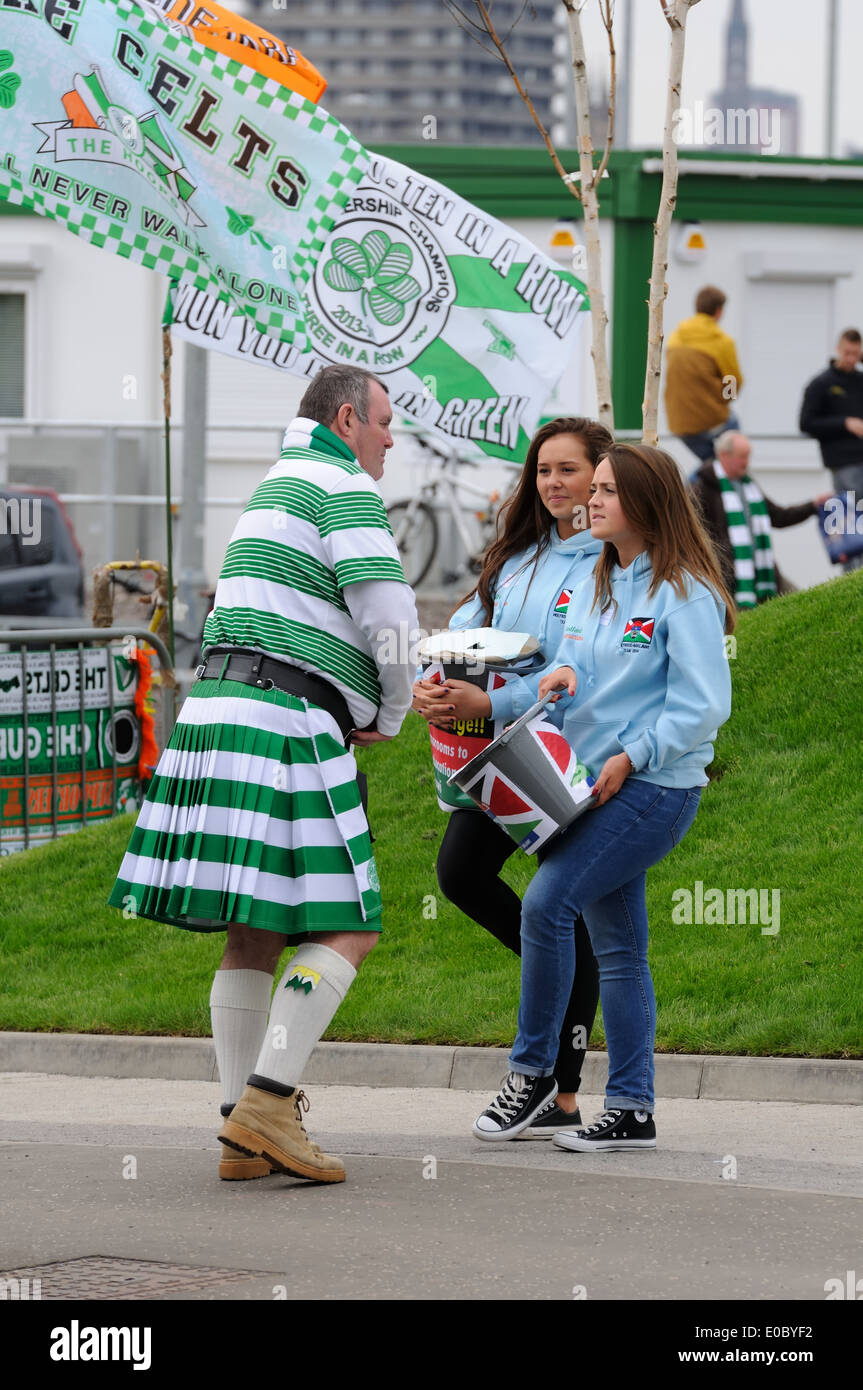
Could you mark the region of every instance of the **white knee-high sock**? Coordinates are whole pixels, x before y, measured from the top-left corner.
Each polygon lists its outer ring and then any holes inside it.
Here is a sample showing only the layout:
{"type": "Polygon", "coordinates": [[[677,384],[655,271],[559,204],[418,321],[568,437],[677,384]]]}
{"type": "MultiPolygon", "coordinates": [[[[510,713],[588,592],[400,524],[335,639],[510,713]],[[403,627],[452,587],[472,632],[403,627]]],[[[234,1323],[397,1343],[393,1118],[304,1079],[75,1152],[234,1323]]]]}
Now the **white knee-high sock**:
{"type": "Polygon", "coordinates": [[[215,975],[210,997],[210,1007],[213,1035],[224,1104],[233,1104],[238,1101],[245,1087],[248,1075],[253,1068],[265,1035],[273,981],[273,976],[265,972],[250,970],[218,970],[215,975]]]}
{"type": "Polygon", "coordinates": [[[312,1051],[338,1009],[357,973],[354,967],[336,951],[319,943],[308,943],[300,946],[274,993],[266,1032],[253,1074],[287,1088],[298,1086],[312,1051]]]}

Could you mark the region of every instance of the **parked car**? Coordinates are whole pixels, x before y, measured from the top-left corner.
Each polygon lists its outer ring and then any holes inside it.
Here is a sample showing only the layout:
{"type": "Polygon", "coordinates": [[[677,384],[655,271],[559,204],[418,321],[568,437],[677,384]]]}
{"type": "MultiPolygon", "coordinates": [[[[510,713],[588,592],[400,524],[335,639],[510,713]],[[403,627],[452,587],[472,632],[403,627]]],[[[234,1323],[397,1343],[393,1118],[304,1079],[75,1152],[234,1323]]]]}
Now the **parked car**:
{"type": "Polygon", "coordinates": [[[84,611],[84,580],[81,550],[65,508],[55,492],[46,488],[7,485],[0,487],[0,616],[80,618],[84,611]]]}

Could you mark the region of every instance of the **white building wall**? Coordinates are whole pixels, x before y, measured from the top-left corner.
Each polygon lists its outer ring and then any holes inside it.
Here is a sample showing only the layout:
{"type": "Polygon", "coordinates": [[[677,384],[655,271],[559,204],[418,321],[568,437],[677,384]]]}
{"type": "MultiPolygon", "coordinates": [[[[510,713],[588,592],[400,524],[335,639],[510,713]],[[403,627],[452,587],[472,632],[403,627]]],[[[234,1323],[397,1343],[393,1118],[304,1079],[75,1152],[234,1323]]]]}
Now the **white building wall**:
{"type": "MultiPolygon", "coordinates": [[[[736,340],[744,383],[736,408],[743,429],[753,440],[751,471],[764,492],[775,502],[786,505],[804,501],[832,488],[832,475],[822,467],[817,441],[798,435],[799,411],[805,384],[827,366],[839,333],[848,326],[863,328],[863,238],[859,227],[737,222],[702,223],[706,249],[703,259],[692,264],[679,260],[674,250],[680,227],[674,224],[665,319],[666,339],[680,320],[693,315],[696,292],[706,284],[718,285],[728,297],[720,325],[736,340]]],[[[828,561],[814,518],[795,527],[772,533],[778,567],[798,587],[809,587],[841,572],[828,561]]],[[[663,409],[659,425],[664,443],[689,473],[698,461],[668,431],[663,409]]]]}
{"type": "Polygon", "coordinates": [[[166,279],[66,233],[60,224],[45,218],[24,214],[0,216],[0,289],[6,293],[27,293],[28,417],[40,419],[133,422],[157,420],[161,417],[161,367],[160,324],[166,279]]]}

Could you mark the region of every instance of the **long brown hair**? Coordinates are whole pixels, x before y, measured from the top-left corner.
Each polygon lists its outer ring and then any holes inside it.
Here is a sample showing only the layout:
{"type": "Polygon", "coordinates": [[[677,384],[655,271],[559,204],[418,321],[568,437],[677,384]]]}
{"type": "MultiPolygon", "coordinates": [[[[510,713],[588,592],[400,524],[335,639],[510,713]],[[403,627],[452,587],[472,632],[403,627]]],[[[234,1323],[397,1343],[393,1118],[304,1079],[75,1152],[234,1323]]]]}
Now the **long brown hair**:
{"type": "MultiPolygon", "coordinates": [[[[662,582],[667,581],[681,598],[686,598],[686,575],[691,576],[709,586],[726,606],[725,632],[733,631],[736,619],[734,599],[727,589],[711,542],[699,518],[673,458],[663,450],[642,444],[615,444],[603,454],[611,466],[621,508],[628,523],[642,538],[649,557],[653,573],[648,593],[652,598],[662,582]]],[[[611,570],[620,561],[616,547],[607,540],[597,564],[594,603],[603,611],[612,603],[611,570]]]]}
{"type": "Polygon", "coordinates": [[[571,434],[580,440],[593,467],[613,444],[613,436],[603,425],[585,417],[557,417],[540,428],[533,437],[528,448],[521,476],[514,493],[501,508],[497,521],[497,536],[486,553],[476,588],[462,599],[459,606],[475,595],[481,601],[485,623],[492,623],[494,603],[494,584],[503,565],[512,556],[531,547],[536,546],[534,566],[550,543],[552,526],[556,524],[555,519],[541,501],[537,488],[538,457],[541,446],[556,435],[571,434]]]}

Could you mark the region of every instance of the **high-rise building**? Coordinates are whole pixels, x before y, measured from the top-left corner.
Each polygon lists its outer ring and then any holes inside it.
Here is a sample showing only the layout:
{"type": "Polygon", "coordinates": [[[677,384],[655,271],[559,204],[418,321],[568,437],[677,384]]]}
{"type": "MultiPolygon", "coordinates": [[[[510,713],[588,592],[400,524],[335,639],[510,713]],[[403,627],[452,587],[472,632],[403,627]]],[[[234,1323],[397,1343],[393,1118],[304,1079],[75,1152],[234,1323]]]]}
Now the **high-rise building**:
{"type": "MultiPolygon", "coordinates": [[[[452,144],[536,146],[536,127],[506,68],[486,37],[483,48],[441,0],[328,0],[321,4],[290,0],[279,6],[271,0],[247,0],[233,7],[295,47],[317,66],[329,83],[321,102],[364,143],[373,147],[383,143],[421,143],[429,138],[452,144]]],[[[559,0],[496,0],[491,12],[499,34],[542,122],[550,129],[555,72],[555,17],[559,0]]],[[[475,13],[469,2],[461,7],[466,15],[475,13]]]]}
{"type": "Polygon", "coordinates": [[[703,143],[710,144],[715,148],[737,152],[797,154],[799,139],[799,98],[795,95],[749,84],[749,29],[745,14],[743,0],[733,0],[726,35],[725,79],[723,88],[714,94],[711,99],[714,109],[723,112],[723,121],[705,125],[703,143]]]}

